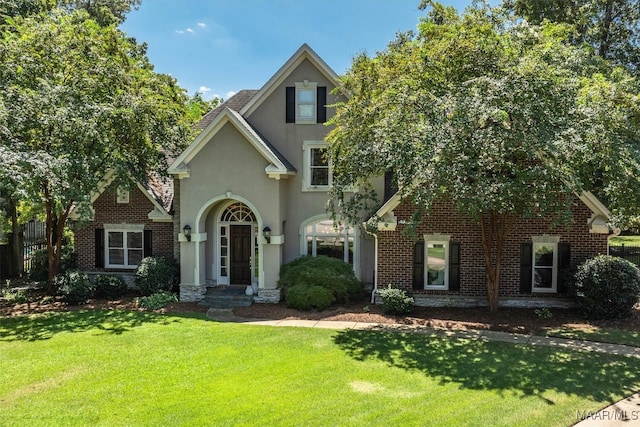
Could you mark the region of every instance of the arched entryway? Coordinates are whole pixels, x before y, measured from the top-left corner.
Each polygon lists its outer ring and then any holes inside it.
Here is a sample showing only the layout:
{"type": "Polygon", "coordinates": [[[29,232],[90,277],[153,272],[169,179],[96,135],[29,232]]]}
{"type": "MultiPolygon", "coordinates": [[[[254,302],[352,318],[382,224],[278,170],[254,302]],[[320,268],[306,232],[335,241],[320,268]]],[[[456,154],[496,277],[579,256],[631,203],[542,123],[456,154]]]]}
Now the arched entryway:
{"type": "Polygon", "coordinates": [[[240,201],[234,201],[221,206],[216,224],[216,235],[214,252],[216,256],[216,281],[218,285],[252,285],[258,283],[259,275],[259,257],[258,222],[255,215],[249,207],[240,201]]]}

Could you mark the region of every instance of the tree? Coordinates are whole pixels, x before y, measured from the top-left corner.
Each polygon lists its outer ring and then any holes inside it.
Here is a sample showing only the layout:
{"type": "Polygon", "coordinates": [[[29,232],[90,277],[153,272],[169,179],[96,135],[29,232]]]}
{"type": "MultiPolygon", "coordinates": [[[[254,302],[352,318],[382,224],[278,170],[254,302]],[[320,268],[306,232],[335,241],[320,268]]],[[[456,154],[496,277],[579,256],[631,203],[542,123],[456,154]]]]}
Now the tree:
{"type": "Polygon", "coordinates": [[[18,178],[21,194],[35,203],[42,203],[46,213],[46,227],[50,282],[58,271],[63,230],[71,209],[76,205],[81,211],[108,171],[115,171],[124,182],[131,178],[142,179],[148,171],[166,170],[166,155],[175,155],[184,147],[190,132],[185,109],[186,96],[170,76],[155,73],[147,58],[144,45],[138,45],[113,25],[101,26],[82,9],[69,12],[57,9],[48,14],[8,20],[4,27],[0,49],[0,98],[11,120],[6,123],[8,137],[0,141],[5,151],[12,153],[13,162],[0,164],[0,176],[18,178]]]}
{"type": "Polygon", "coordinates": [[[118,25],[124,21],[127,13],[139,7],[141,0],[0,0],[0,24],[8,17],[15,17],[19,16],[24,17],[45,13],[51,13],[58,7],[71,11],[78,9],[83,9],[97,22],[104,27],[113,24],[118,25]]]}
{"type": "Polygon", "coordinates": [[[205,114],[211,110],[216,108],[219,104],[223,102],[220,98],[216,97],[208,101],[203,98],[201,92],[196,92],[187,102],[188,117],[190,122],[197,123],[205,114]]]}
{"type": "Polygon", "coordinates": [[[600,56],[611,61],[617,65],[627,67],[637,76],[640,71],[640,0],[547,0],[543,1],[533,0],[503,0],[504,7],[533,24],[541,24],[545,19],[554,22],[571,24],[575,29],[570,40],[577,44],[586,42],[592,45],[600,56]]]}
{"type": "Polygon", "coordinates": [[[571,201],[577,195],[598,185],[622,214],[631,211],[640,199],[638,142],[638,83],[622,69],[612,69],[605,61],[599,60],[587,46],[572,47],[567,41],[570,32],[567,27],[549,23],[536,26],[510,20],[498,10],[484,6],[467,10],[461,17],[451,8],[428,2],[433,8],[420,22],[418,35],[402,34],[372,59],[364,54],[355,57],[349,71],[341,78],[337,91],[349,100],[337,105],[327,151],[335,170],[331,209],[355,223],[372,214],[380,203],[370,181],[392,170],[400,196],[415,203],[417,221],[437,201],[445,200],[480,226],[482,238],[489,309],[497,310],[504,242],[515,217],[551,217],[557,222],[571,221],[571,201]],[[352,197],[345,197],[344,189],[355,186],[359,191],[352,197]]]}

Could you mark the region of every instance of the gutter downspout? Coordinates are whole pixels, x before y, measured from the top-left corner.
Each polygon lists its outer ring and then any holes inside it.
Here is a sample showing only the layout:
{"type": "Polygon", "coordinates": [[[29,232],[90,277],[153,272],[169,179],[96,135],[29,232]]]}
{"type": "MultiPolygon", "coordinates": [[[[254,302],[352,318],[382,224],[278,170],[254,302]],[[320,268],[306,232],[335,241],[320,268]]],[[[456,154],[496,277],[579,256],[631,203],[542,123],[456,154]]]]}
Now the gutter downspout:
{"type": "Polygon", "coordinates": [[[371,294],[371,304],[375,304],[375,296],[377,291],[378,285],[378,244],[377,233],[373,233],[369,232],[365,222],[363,225],[364,230],[374,238],[374,279],[373,288],[371,294]]]}

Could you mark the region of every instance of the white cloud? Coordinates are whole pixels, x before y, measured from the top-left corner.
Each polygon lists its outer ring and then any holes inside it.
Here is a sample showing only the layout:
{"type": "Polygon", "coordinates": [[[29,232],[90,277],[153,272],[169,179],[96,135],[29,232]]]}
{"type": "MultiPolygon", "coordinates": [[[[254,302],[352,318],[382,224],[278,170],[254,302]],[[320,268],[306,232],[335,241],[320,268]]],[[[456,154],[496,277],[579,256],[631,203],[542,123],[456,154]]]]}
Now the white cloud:
{"type": "Polygon", "coordinates": [[[201,86],[198,90],[199,93],[205,94],[211,91],[212,89],[208,87],[204,86],[201,86]]]}
{"type": "Polygon", "coordinates": [[[206,23],[202,22],[200,22],[196,25],[201,28],[205,28],[207,27],[206,23]]]}
{"type": "Polygon", "coordinates": [[[226,97],[223,99],[227,100],[237,93],[236,91],[229,91],[226,93],[226,97]]]}
{"type": "Polygon", "coordinates": [[[186,32],[190,33],[194,33],[194,30],[190,28],[188,28],[187,27],[186,32]]]}
{"type": "Polygon", "coordinates": [[[178,34],[183,34],[186,32],[183,30],[176,30],[174,31],[178,34]]]}

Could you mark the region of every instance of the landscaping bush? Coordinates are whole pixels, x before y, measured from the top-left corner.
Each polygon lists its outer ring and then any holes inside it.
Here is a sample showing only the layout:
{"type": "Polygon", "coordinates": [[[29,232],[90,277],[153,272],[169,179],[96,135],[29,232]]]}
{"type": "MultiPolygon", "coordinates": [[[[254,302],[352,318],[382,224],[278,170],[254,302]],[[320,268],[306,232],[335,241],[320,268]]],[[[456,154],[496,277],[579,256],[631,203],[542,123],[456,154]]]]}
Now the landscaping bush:
{"type": "Polygon", "coordinates": [[[125,294],[128,288],[126,283],[122,277],[118,275],[99,275],[94,278],[95,292],[95,296],[97,297],[109,299],[116,299],[125,294]]]}
{"type": "Polygon", "coordinates": [[[319,310],[323,310],[335,302],[335,298],[332,292],[328,289],[321,286],[315,285],[308,286],[304,285],[299,285],[288,288],[286,296],[286,303],[288,307],[290,307],[302,310],[308,310],[315,308],[319,310]]]}
{"type": "Polygon", "coordinates": [[[171,291],[178,281],[178,264],[174,259],[165,257],[151,256],[143,259],[135,272],[135,282],[139,289],[141,294],[147,296],[161,292],[167,292],[171,291]]]}
{"type": "Polygon", "coordinates": [[[7,282],[7,286],[1,290],[1,295],[8,303],[12,305],[25,303],[29,301],[29,296],[26,290],[22,289],[15,289],[11,288],[9,282],[7,282]]]}
{"type": "Polygon", "coordinates": [[[86,303],[89,298],[93,295],[95,290],[94,285],[86,274],[78,270],[71,270],[56,276],[54,280],[55,285],[61,293],[65,302],[70,305],[78,305],[86,303]]]}
{"type": "Polygon", "coordinates": [[[610,256],[601,255],[586,261],[579,267],[575,277],[575,283],[577,294],[577,300],[586,317],[592,319],[616,319],[625,317],[630,314],[633,307],[638,301],[640,290],[640,270],[632,263],[624,259],[610,256]]]}
{"type": "Polygon", "coordinates": [[[414,298],[405,291],[397,288],[392,288],[390,284],[387,289],[377,290],[383,303],[383,310],[385,313],[397,315],[404,315],[409,313],[413,310],[414,298]]]}
{"type": "MultiPolygon", "coordinates": [[[[31,267],[28,273],[30,279],[37,281],[44,281],[48,280],[48,260],[47,251],[46,248],[34,251],[31,255],[31,267]]],[[[72,245],[66,245],[61,247],[61,255],[59,269],[59,274],[78,268],[77,259],[77,255],[74,251],[72,245]]]]}
{"type": "MultiPolygon", "coordinates": [[[[361,292],[361,285],[355,276],[351,265],[338,259],[324,256],[313,257],[303,256],[281,267],[278,285],[284,290],[285,300],[288,306],[297,308],[294,301],[290,301],[289,293],[293,288],[300,287],[307,288],[320,287],[329,290],[335,302],[346,303],[354,296],[361,292]]],[[[326,300],[325,293],[315,290],[306,290],[305,295],[318,297],[311,306],[319,307],[324,305],[326,300]]],[[[294,291],[295,298],[299,298],[302,288],[294,291]]]]}
{"type": "Polygon", "coordinates": [[[175,294],[167,292],[160,292],[147,296],[141,297],[136,299],[136,305],[146,310],[151,310],[149,311],[157,310],[164,307],[169,304],[178,301],[178,300],[175,294]]]}

